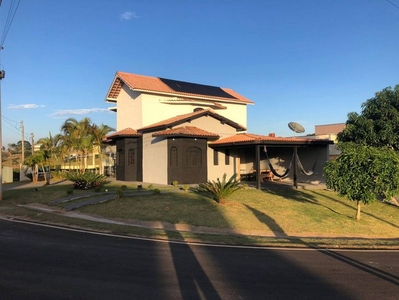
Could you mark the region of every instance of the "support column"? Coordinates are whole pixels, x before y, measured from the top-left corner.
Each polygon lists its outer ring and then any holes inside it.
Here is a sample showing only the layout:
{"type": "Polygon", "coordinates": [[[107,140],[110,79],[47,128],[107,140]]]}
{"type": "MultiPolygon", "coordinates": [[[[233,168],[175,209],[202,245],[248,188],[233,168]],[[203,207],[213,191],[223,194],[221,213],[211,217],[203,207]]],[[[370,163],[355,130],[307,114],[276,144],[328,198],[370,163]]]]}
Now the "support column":
{"type": "Polygon", "coordinates": [[[256,181],[257,189],[261,190],[261,178],[260,173],[261,175],[260,164],[260,145],[256,145],[255,161],[256,175],[256,181]]]}
{"type": "Polygon", "coordinates": [[[297,176],[298,169],[297,158],[297,146],[294,146],[294,162],[293,160],[294,166],[294,186],[297,190],[298,189],[297,176]]]}

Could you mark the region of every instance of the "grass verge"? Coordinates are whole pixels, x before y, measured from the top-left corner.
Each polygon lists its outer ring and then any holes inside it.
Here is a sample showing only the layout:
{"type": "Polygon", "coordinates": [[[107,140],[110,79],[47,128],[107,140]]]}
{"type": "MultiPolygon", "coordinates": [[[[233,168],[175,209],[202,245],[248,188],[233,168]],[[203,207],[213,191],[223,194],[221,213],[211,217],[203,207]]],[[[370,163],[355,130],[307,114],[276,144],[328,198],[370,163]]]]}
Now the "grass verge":
{"type": "MultiPolygon", "coordinates": [[[[112,219],[125,220],[159,221],[174,224],[184,224],[208,228],[237,231],[242,234],[210,234],[152,229],[102,223],[66,217],[61,214],[53,214],[35,211],[19,206],[33,203],[48,204],[53,200],[64,197],[70,185],[51,185],[46,187],[10,189],[4,192],[3,200],[0,204],[0,214],[42,222],[113,233],[154,238],[235,245],[312,247],[321,248],[374,248],[397,249],[399,244],[399,208],[385,203],[378,202],[363,208],[361,221],[355,221],[355,205],[332,192],[323,190],[303,190],[285,189],[269,191],[260,191],[253,188],[239,191],[226,200],[226,205],[221,205],[203,195],[191,192],[187,193],[175,187],[152,186],[161,190],[161,195],[136,193],[132,196],[125,196],[113,201],[80,208],[78,212],[112,219]]],[[[122,183],[111,183],[105,187],[111,192],[115,192],[122,183]]],[[[125,195],[136,190],[136,185],[128,185],[125,195]]],[[[73,195],[83,194],[88,192],[75,190],[73,195]]]]}

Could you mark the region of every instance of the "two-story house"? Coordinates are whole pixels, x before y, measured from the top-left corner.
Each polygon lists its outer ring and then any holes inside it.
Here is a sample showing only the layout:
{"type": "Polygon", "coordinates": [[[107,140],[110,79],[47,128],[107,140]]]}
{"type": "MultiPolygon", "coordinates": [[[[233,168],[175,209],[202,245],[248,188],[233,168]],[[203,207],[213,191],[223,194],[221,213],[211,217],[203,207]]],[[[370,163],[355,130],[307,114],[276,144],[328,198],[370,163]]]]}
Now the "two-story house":
{"type": "Polygon", "coordinates": [[[281,138],[273,135],[265,136],[247,134],[247,106],[255,103],[231,89],[121,72],[117,72],[107,94],[106,101],[115,105],[109,109],[116,112],[117,122],[117,132],[108,136],[108,143],[116,145],[116,179],[121,180],[169,184],[175,181],[182,184],[198,183],[216,179],[225,173],[230,176],[235,173],[247,173],[255,169],[259,171],[268,167],[268,162],[276,162],[280,170],[288,168],[290,156],[285,148],[302,147],[306,162],[315,153],[322,156],[325,162],[328,141],[293,138],[281,138]],[[269,151],[269,157],[261,154],[267,147],[284,148],[279,151],[269,151]]]}

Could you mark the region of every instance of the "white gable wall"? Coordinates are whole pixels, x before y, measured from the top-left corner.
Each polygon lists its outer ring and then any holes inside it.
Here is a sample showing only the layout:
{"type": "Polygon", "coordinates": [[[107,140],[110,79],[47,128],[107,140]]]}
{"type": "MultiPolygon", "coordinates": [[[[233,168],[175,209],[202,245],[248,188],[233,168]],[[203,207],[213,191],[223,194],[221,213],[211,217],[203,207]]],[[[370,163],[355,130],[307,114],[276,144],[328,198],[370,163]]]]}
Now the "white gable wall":
{"type": "MultiPolygon", "coordinates": [[[[177,104],[177,102],[165,103],[164,101],[173,98],[169,96],[156,95],[141,93],[130,90],[125,84],[117,99],[117,129],[118,131],[129,127],[135,129],[150,125],[169,118],[193,112],[195,108],[200,107],[204,109],[209,109],[211,106],[196,104],[177,104]]],[[[216,109],[211,107],[216,113],[229,119],[241,125],[246,127],[247,121],[247,106],[244,104],[240,104],[220,103],[228,109],[216,109]]]]}
{"type": "Polygon", "coordinates": [[[236,129],[226,124],[222,124],[220,120],[218,120],[211,116],[203,116],[200,118],[195,119],[190,122],[185,123],[181,125],[176,126],[176,127],[187,126],[194,126],[213,133],[217,134],[222,138],[228,137],[236,134],[237,133],[236,129]]]}
{"type": "Polygon", "coordinates": [[[122,129],[129,128],[136,129],[142,127],[142,98],[141,94],[131,90],[125,84],[120,92],[117,101],[117,131],[124,130],[122,129]]]}

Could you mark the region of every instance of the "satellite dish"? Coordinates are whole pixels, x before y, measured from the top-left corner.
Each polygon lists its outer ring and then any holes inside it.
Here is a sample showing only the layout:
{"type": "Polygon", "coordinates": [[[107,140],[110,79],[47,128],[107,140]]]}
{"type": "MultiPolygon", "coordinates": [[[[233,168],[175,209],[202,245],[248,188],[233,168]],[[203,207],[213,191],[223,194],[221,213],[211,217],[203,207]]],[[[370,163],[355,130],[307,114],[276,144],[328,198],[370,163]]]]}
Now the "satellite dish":
{"type": "Polygon", "coordinates": [[[296,122],[289,122],[288,125],[289,128],[296,133],[304,133],[305,131],[304,127],[300,124],[296,122]]]}

